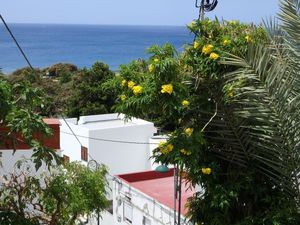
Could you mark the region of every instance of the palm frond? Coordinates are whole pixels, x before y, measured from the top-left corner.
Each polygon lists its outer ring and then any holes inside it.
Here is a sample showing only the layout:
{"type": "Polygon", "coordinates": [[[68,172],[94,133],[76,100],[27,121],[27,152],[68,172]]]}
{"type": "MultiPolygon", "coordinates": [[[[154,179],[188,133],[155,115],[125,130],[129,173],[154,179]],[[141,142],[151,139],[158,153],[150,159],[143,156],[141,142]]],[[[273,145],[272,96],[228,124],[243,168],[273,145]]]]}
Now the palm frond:
{"type": "MultiPolygon", "coordinates": [[[[229,85],[235,81],[243,84],[235,88],[235,95],[230,103],[230,107],[234,107],[232,112],[241,120],[246,121],[242,128],[246,131],[246,139],[248,140],[247,153],[243,158],[247,163],[255,161],[254,165],[264,174],[279,184],[284,185],[288,192],[292,192],[300,198],[299,191],[299,185],[296,176],[299,172],[299,152],[295,152],[295,145],[299,143],[300,131],[300,112],[298,107],[300,103],[299,100],[300,91],[298,86],[300,79],[291,67],[289,60],[278,57],[278,53],[271,48],[260,46],[249,46],[248,56],[244,59],[234,56],[225,59],[225,64],[236,65],[241,69],[226,75],[226,81],[229,85]]],[[[245,150],[237,149],[240,153],[234,152],[235,155],[243,155],[245,150]]]]}

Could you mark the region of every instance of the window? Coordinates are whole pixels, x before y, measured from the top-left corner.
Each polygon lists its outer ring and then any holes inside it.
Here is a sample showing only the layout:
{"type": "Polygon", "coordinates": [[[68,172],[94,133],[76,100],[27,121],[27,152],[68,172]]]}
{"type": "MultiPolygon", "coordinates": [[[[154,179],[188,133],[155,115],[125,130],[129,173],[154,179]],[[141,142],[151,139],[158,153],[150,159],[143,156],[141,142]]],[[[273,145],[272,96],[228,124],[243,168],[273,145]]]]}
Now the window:
{"type": "Polygon", "coordinates": [[[132,204],[127,202],[124,202],[123,207],[123,213],[124,221],[128,222],[128,223],[132,224],[133,210],[132,204]]]}
{"type": "Polygon", "coordinates": [[[142,225],[151,225],[151,220],[148,218],[144,216],[143,215],[143,220],[142,225]]]}
{"type": "Polygon", "coordinates": [[[87,147],[82,146],[81,149],[81,160],[86,161],[88,161],[88,151],[87,147]]]}
{"type": "Polygon", "coordinates": [[[63,162],[65,163],[69,163],[70,161],[70,160],[69,156],[65,155],[63,155],[63,162]]]}
{"type": "Polygon", "coordinates": [[[113,200],[109,200],[109,205],[107,209],[108,212],[113,215],[113,200]]]}

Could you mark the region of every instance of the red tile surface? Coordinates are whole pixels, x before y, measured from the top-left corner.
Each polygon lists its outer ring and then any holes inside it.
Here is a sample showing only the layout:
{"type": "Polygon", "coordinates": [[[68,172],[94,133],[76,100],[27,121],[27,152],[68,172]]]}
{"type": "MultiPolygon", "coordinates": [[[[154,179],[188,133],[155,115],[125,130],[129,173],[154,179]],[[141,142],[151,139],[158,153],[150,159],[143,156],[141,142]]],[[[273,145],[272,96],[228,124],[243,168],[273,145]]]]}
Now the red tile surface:
{"type": "MultiPolygon", "coordinates": [[[[169,173],[165,174],[161,174],[154,171],[150,171],[142,173],[137,173],[122,175],[119,176],[120,178],[128,183],[133,187],[139,190],[143,193],[151,197],[157,201],[168,207],[172,209],[174,208],[174,186],[173,169],[169,173]],[[142,179],[147,177],[149,179],[142,179]]],[[[182,183],[181,215],[185,215],[188,210],[184,207],[186,203],[188,198],[192,196],[195,191],[187,188],[184,181],[182,183]]]]}

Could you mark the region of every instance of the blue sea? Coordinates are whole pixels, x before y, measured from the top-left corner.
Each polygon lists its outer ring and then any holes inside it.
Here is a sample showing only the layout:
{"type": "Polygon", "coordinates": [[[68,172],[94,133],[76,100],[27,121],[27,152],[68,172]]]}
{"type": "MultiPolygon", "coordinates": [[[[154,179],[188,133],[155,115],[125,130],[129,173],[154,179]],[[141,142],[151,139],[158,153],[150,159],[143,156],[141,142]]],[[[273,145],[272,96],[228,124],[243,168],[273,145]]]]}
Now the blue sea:
{"type": "MultiPolygon", "coordinates": [[[[161,44],[170,43],[174,45],[178,51],[182,50],[183,45],[191,42],[193,37],[186,27],[166,26],[130,26],[108,25],[66,25],[32,24],[8,24],[11,30],[22,47],[33,67],[46,67],[59,62],[65,62],[74,64],[81,68],[84,67],[89,67],[97,61],[101,61],[109,65],[112,70],[118,70],[120,64],[124,64],[128,63],[132,60],[140,58],[147,58],[146,49],[154,44],[163,45],[161,44]]],[[[0,67],[4,73],[9,73],[19,68],[27,66],[26,62],[22,57],[13,41],[2,24],[0,27],[0,67]]]]}

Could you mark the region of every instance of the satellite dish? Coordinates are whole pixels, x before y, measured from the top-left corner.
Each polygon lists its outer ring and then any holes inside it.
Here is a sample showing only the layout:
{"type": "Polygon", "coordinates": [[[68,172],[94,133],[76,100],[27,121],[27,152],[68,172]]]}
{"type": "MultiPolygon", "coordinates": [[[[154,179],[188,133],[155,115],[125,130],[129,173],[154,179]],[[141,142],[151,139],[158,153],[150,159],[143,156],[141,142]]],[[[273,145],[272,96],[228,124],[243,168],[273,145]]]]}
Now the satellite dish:
{"type": "Polygon", "coordinates": [[[87,166],[90,170],[95,171],[99,168],[99,164],[94,160],[90,160],[87,165],[87,166]]]}

